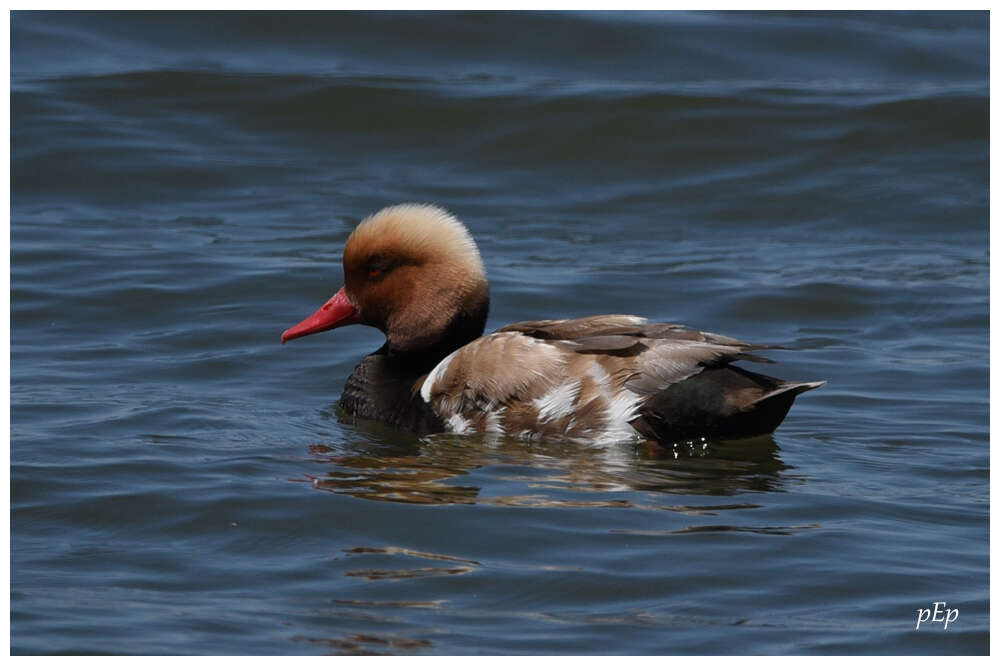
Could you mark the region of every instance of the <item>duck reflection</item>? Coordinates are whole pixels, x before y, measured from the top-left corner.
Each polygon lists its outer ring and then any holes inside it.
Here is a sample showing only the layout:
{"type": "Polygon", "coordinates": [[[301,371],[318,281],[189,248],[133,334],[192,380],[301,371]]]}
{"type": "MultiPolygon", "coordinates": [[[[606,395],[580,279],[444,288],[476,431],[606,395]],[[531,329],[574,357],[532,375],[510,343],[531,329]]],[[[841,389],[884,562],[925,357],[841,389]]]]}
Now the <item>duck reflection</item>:
{"type": "MultiPolygon", "coordinates": [[[[623,491],[692,495],[723,496],[750,491],[781,491],[786,484],[797,480],[780,458],[773,435],[734,441],[701,440],[664,446],[628,443],[592,447],[563,441],[486,440],[481,437],[442,434],[422,437],[402,433],[375,422],[356,421],[352,428],[360,437],[345,442],[312,444],[309,448],[311,461],[329,468],[319,475],[309,475],[316,489],[374,500],[426,504],[481,504],[559,507],[628,507],[640,500],[616,497],[615,493],[623,491]]],[[[657,507],[696,513],[721,508],[752,508],[748,505],[713,507],[685,506],[657,507]]]]}

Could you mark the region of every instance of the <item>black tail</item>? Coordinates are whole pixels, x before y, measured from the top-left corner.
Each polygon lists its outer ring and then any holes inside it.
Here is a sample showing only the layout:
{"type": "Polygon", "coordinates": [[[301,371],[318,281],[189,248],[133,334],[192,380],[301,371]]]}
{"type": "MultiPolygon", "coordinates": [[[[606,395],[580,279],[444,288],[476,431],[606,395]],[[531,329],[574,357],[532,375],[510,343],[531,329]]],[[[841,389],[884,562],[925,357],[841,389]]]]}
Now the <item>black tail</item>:
{"type": "Polygon", "coordinates": [[[631,424],[645,437],[664,443],[701,438],[734,439],[757,436],[773,432],[785,417],[797,395],[806,391],[823,386],[826,382],[791,382],[751,372],[737,366],[724,366],[708,369],[651,396],[640,411],[640,416],[631,424]]]}

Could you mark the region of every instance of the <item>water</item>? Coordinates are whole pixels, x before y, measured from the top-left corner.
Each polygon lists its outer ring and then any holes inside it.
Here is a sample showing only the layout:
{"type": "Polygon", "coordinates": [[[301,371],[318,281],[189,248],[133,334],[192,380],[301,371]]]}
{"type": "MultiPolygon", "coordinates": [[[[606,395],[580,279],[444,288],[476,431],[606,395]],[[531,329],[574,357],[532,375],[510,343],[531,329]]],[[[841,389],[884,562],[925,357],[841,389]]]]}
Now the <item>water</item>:
{"type": "Polygon", "coordinates": [[[989,641],[988,252],[988,19],[986,13],[828,14],[43,14],[16,12],[11,17],[11,652],[16,653],[399,654],[986,653],[989,641]],[[489,330],[522,319],[626,312],[783,346],[774,375],[830,383],[801,397],[774,436],[739,442],[690,442],[663,448],[508,442],[494,446],[470,437],[417,437],[341,418],[334,407],[345,379],[359,359],[382,343],[377,331],[354,326],[280,346],[279,333],[311,312],[339,287],[342,244],[358,219],[382,206],[405,201],[437,201],[463,218],[479,241],[494,291],[489,330]],[[957,622],[916,624],[918,610],[942,601],[961,612],[957,622]]]}

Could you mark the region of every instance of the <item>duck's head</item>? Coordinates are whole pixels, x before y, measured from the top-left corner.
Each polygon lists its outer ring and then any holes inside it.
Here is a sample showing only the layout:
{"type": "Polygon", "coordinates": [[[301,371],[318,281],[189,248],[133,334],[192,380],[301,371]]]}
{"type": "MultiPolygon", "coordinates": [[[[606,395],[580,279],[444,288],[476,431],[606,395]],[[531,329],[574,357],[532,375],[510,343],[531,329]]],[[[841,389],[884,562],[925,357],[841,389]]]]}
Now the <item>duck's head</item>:
{"type": "Polygon", "coordinates": [[[455,217],[439,207],[423,204],[403,204],[383,209],[362,221],[347,240],[343,253],[344,286],[311,316],[282,334],[282,342],[350,324],[363,324],[375,327],[385,333],[390,352],[415,352],[449,346],[453,349],[482,334],[489,306],[489,290],[484,268],[477,247],[465,226],[455,217]]]}

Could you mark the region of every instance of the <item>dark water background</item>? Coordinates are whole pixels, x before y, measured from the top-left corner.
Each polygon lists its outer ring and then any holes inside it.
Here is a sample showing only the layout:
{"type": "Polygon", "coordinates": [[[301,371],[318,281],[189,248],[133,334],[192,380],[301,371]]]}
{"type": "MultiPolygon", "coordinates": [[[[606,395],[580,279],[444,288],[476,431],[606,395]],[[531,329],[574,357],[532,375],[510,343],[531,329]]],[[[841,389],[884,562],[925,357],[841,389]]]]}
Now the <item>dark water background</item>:
{"type": "Polygon", "coordinates": [[[987,653],[989,640],[988,221],[988,17],[987,13],[275,14],[14,14],[11,18],[11,651],[15,653],[468,653],[987,653]],[[436,201],[462,217],[479,241],[494,289],[490,329],[521,319],[626,312],[793,348],[766,370],[793,380],[829,379],[828,387],[802,396],[773,438],[647,448],[511,442],[493,446],[469,437],[416,437],[338,418],[335,402],[354,363],[382,343],[376,331],[354,327],[280,346],[279,332],[309,314],[340,285],[340,251],[354,223],[385,204],[436,201]],[[961,612],[957,623],[916,625],[917,610],[941,601],[961,612]]]}

